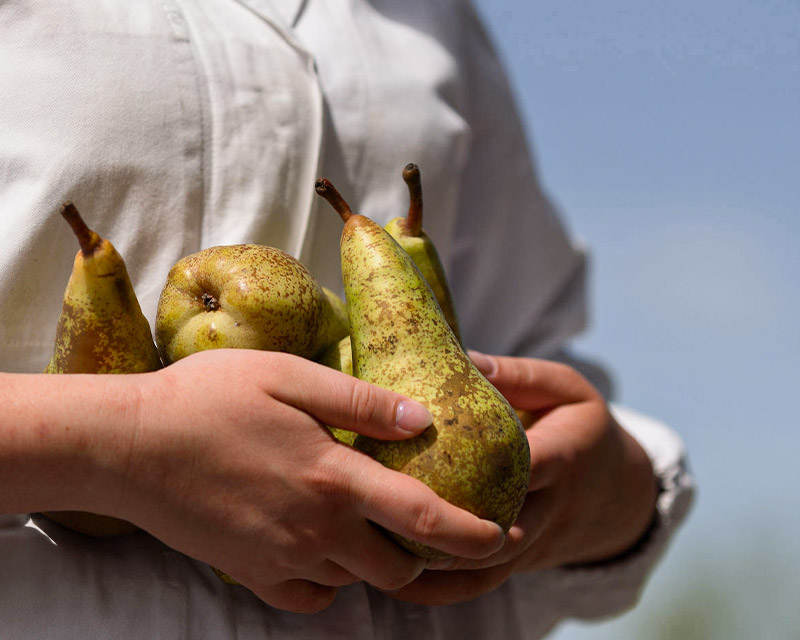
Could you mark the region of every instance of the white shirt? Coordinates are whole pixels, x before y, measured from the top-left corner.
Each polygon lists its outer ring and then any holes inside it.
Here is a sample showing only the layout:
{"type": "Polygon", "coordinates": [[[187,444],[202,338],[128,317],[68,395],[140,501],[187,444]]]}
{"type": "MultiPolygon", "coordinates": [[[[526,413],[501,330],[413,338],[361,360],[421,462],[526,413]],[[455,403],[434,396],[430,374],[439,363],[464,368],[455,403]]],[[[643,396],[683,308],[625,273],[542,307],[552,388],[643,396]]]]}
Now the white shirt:
{"type": "MultiPolygon", "coordinates": [[[[331,179],[354,209],[383,224],[408,209],[401,169],[411,160],[422,167],[426,231],[434,238],[450,278],[467,346],[488,352],[555,357],[584,323],[585,254],[568,237],[538,184],[503,70],[470,5],[460,1],[316,0],[111,0],[42,2],[19,0],[0,4],[0,240],[0,371],[41,371],[49,360],[63,291],[77,245],[58,212],[61,201],[73,199],[90,226],[113,242],[125,259],[141,305],[151,323],[168,268],[182,256],[211,245],[254,241],[279,247],[298,257],[323,284],[341,292],[338,249],[341,221],[314,193],[313,182],[321,174],[331,179]]],[[[539,638],[563,617],[608,615],[629,607],[690,504],[692,490],[680,440],[669,428],[619,407],[618,416],[650,454],[662,483],[658,525],[646,544],[621,561],[588,569],[561,569],[514,577],[495,592],[463,605],[433,608],[399,603],[361,584],[343,588],[329,610],[309,617],[268,608],[244,588],[224,585],[207,567],[168,548],[144,533],[117,540],[94,540],[69,532],[40,517],[0,516],[0,620],[3,638],[408,638],[539,638]]]]}

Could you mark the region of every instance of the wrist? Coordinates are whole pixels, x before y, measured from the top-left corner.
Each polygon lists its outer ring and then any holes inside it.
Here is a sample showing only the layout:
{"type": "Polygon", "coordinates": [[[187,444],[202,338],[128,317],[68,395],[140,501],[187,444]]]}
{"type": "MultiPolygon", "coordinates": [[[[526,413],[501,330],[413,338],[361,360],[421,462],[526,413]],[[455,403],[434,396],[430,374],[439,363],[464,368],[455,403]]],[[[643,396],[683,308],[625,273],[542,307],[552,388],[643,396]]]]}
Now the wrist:
{"type": "Polygon", "coordinates": [[[132,379],[140,376],[69,374],[0,374],[0,379],[8,398],[0,423],[0,510],[5,513],[44,511],[79,510],[118,516],[127,452],[135,432],[139,404],[137,386],[132,379]]]}

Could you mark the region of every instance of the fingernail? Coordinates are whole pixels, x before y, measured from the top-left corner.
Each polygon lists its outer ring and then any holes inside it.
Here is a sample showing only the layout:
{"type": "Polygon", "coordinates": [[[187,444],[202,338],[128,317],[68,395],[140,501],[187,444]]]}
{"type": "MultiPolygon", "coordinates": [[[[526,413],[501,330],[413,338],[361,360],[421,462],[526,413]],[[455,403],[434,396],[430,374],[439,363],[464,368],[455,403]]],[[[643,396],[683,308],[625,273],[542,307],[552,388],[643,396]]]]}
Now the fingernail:
{"type": "Polygon", "coordinates": [[[416,433],[431,425],[433,418],[428,409],[423,405],[418,402],[411,400],[404,400],[399,403],[396,412],[395,423],[401,429],[407,431],[416,433]]]}
{"type": "Polygon", "coordinates": [[[486,378],[489,378],[495,374],[497,369],[497,362],[493,357],[477,351],[471,350],[468,353],[471,360],[486,378]]]}
{"type": "Polygon", "coordinates": [[[499,542],[495,552],[501,550],[505,544],[506,540],[506,533],[501,526],[496,523],[492,523],[496,525],[500,533],[499,542]]]}

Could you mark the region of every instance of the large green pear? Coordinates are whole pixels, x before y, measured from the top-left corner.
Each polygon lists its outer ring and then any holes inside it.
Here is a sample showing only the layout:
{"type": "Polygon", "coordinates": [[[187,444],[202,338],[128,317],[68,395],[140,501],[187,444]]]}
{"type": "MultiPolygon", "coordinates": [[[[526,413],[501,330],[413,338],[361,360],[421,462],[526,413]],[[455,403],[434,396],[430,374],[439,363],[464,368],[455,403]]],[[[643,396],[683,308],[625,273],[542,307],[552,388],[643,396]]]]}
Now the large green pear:
{"type": "MultiPolygon", "coordinates": [[[[148,322],[141,310],[123,259],[109,240],[101,237],[87,226],[73,203],[64,203],[60,213],[71,227],[79,242],[80,248],[75,257],[72,271],[65,290],[61,312],[58,320],[53,356],[44,372],[61,374],[72,373],[120,374],[152,371],[162,367],[148,322]]],[[[63,511],[45,513],[48,517],[73,530],[98,537],[111,537],[137,530],[133,524],[108,516],[83,512],[63,511]]]]}
{"type": "MultiPolygon", "coordinates": [[[[408,188],[409,194],[409,205],[406,217],[397,217],[389,221],[384,228],[409,255],[431,288],[450,327],[459,341],[463,345],[455,306],[444,268],[435,245],[422,227],[423,211],[423,200],[420,168],[415,163],[409,163],[403,168],[402,176],[408,188]]],[[[320,363],[348,374],[353,375],[353,365],[351,340],[349,335],[330,347],[317,359],[320,363]]],[[[330,428],[336,438],[348,444],[352,444],[356,434],[344,429],[330,428]]]]}
{"type": "Polygon", "coordinates": [[[218,348],[244,348],[286,352],[311,359],[348,334],[345,304],[331,292],[324,289],[298,260],[276,248],[252,243],[212,247],[182,258],[171,268],[159,299],[156,320],[156,340],[163,359],[168,364],[199,351],[218,348]]]}
{"type": "MultiPolygon", "coordinates": [[[[431,289],[409,256],[383,228],[364,216],[353,214],[330,182],[321,178],[316,185],[317,192],[328,200],[346,222],[341,237],[341,263],[351,331],[354,375],[368,382],[405,395],[425,404],[433,416],[432,425],[417,437],[403,441],[382,441],[359,435],[352,444],[386,466],[418,478],[446,500],[508,530],[521,509],[529,485],[530,455],[526,434],[513,408],[474,366],[448,324],[431,289]]],[[[443,557],[442,552],[392,534],[404,548],[425,558],[443,557]]]]}

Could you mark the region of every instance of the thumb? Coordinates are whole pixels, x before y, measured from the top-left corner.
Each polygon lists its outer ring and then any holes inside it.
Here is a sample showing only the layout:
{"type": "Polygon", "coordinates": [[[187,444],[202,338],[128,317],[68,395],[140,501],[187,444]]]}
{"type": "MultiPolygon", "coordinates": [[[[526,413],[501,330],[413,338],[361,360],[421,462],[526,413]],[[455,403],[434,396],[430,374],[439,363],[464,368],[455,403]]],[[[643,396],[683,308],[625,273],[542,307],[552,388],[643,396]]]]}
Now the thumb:
{"type": "Polygon", "coordinates": [[[281,359],[281,384],[270,390],[272,397],[305,412],[327,425],[353,431],[376,439],[391,440],[405,439],[419,434],[432,423],[432,416],[424,405],[403,395],[382,388],[308,360],[287,354],[274,354],[281,359]]]}

